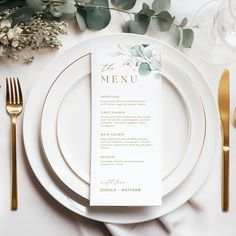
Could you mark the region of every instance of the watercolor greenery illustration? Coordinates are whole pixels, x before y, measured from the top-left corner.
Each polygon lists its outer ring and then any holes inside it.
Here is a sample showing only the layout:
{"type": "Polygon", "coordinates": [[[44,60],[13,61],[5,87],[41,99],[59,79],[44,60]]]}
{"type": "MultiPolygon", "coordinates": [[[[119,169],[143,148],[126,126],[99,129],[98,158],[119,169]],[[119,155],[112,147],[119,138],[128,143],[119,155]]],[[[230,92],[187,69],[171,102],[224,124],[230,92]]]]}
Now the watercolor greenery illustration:
{"type": "Polygon", "coordinates": [[[123,57],[122,67],[128,67],[136,71],[136,69],[141,76],[146,76],[153,72],[155,73],[155,78],[158,79],[160,78],[161,62],[161,48],[157,48],[157,45],[142,44],[130,46],[128,44],[127,46],[118,44],[120,45],[117,45],[118,49],[119,50],[114,53],[109,54],[109,56],[114,57],[123,57]]]}
{"type": "MultiPolygon", "coordinates": [[[[34,49],[45,48],[59,48],[54,45],[60,45],[57,36],[66,32],[64,20],[69,18],[74,19],[81,31],[89,30],[100,30],[108,26],[111,20],[111,10],[119,13],[124,23],[122,27],[123,32],[139,34],[146,34],[151,23],[155,29],[160,32],[169,31],[172,33],[177,46],[181,45],[186,48],[191,48],[194,38],[194,33],[192,29],[188,27],[188,21],[185,16],[180,22],[176,21],[175,16],[172,16],[169,10],[171,6],[171,0],[154,0],[150,5],[143,3],[140,10],[136,11],[131,10],[136,6],[137,0],[49,0],[0,0],[0,23],[2,27],[0,29],[0,57],[9,57],[17,60],[17,53],[27,48],[34,49]],[[32,26],[37,31],[43,32],[48,35],[38,40],[32,32],[32,26]],[[43,29],[44,24],[51,27],[51,32],[56,26],[55,34],[50,37],[48,30],[43,29]],[[27,44],[18,44],[16,41],[20,42],[21,38],[27,41],[27,44]],[[37,21],[41,21],[40,27],[38,27],[37,21]],[[11,31],[10,38],[8,36],[8,31],[11,31]],[[128,20],[124,18],[124,15],[128,16],[128,20]],[[54,22],[62,22],[59,25],[54,22]]],[[[143,64],[142,68],[148,68],[147,64],[143,64]]]]}

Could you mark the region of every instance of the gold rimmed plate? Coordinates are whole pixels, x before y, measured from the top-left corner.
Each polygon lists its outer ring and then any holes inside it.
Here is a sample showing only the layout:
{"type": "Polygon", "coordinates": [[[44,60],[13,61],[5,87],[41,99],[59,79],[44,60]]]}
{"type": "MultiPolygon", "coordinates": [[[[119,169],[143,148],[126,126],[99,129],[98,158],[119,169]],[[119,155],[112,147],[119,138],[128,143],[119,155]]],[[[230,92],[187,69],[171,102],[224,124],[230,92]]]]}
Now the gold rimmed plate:
{"type": "Polygon", "coordinates": [[[29,162],[36,176],[47,191],[59,202],[67,208],[76,213],[95,220],[113,223],[135,223],[150,220],[162,216],[178,207],[191,198],[204,182],[209,173],[211,167],[216,158],[212,158],[216,154],[219,138],[219,123],[217,107],[212,94],[203,76],[189,60],[187,57],[172,47],[155,39],[149,37],[129,34],[113,34],[91,39],[79,44],[68,50],[56,59],[40,74],[39,78],[32,89],[27,101],[25,109],[23,131],[25,148],[29,162]],[[80,198],[58,179],[45,162],[45,158],[40,141],[40,132],[41,114],[45,98],[49,89],[53,84],[64,68],[78,58],[86,54],[92,46],[96,45],[101,42],[103,43],[114,42],[131,44],[136,43],[153,43],[161,45],[164,54],[191,79],[197,92],[201,98],[205,113],[206,119],[206,136],[200,155],[191,172],[183,181],[180,185],[163,198],[163,203],[162,207],[120,208],[92,208],[88,206],[88,202],[80,198]]]}

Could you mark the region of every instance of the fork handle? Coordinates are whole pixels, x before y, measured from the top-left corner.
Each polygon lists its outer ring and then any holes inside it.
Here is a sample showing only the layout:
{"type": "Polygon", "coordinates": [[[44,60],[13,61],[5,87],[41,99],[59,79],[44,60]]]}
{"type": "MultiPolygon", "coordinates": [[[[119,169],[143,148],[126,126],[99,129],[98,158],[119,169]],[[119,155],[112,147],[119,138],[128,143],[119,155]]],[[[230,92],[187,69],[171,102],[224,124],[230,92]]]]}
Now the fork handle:
{"type": "Polygon", "coordinates": [[[18,206],[18,200],[17,181],[17,168],[16,149],[16,117],[14,116],[12,116],[11,123],[11,154],[10,159],[11,157],[10,163],[11,171],[10,169],[11,177],[11,209],[13,210],[17,210],[18,206]]]}

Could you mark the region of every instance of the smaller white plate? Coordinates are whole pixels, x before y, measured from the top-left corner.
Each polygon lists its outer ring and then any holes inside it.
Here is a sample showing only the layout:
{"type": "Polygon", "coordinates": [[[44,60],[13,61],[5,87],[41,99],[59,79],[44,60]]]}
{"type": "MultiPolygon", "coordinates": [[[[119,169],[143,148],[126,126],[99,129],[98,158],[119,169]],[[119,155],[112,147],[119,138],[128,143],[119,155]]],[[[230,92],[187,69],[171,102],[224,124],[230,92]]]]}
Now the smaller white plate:
{"type": "MultiPolygon", "coordinates": [[[[57,120],[57,132],[58,144],[65,161],[74,174],[87,183],[90,183],[90,151],[91,149],[90,144],[91,140],[90,135],[91,132],[90,127],[90,116],[91,111],[90,102],[91,102],[90,87],[91,81],[89,72],[88,74],[78,80],[69,88],[60,105],[57,120]]],[[[162,162],[163,168],[162,178],[164,179],[174,171],[174,170],[183,159],[189,142],[191,129],[190,124],[189,110],[184,100],[178,91],[166,78],[162,87],[163,91],[163,98],[165,102],[162,113],[165,117],[163,119],[163,127],[165,127],[165,132],[162,137],[163,143],[163,152],[165,157],[172,157],[170,158],[164,158],[162,162]],[[170,124],[168,117],[175,106],[175,118],[170,124]],[[180,134],[178,138],[172,135],[173,130],[180,134]],[[183,123],[186,125],[177,125],[183,123]],[[168,147],[171,143],[171,148],[168,147]]],[[[59,92],[63,94],[63,90],[59,92]]]]}
{"type": "MultiPolygon", "coordinates": [[[[48,161],[50,165],[58,177],[72,190],[85,198],[89,199],[89,189],[90,135],[90,80],[83,77],[90,74],[90,55],[85,55],[70,66],[56,79],[45,100],[42,116],[41,131],[43,147],[48,161]],[[76,87],[76,91],[72,94],[78,94],[74,99],[75,104],[70,104],[71,100],[67,104],[65,112],[58,112],[66,99],[64,99],[66,94],[70,94],[76,87]],[[68,114],[65,116],[60,114],[68,114]]],[[[205,118],[201,100],[198,94],[195,92],[191,81],[180,72],[168,60],[162,59],[162,73],[166,79],[163,79],[163,122],[163,152],[162,195],[165,196],[178,186],[191,171],[198,159],[204,142],[205,132],[205,118]],[[179,134],[173,136],[173,132],[179,134]]]]}

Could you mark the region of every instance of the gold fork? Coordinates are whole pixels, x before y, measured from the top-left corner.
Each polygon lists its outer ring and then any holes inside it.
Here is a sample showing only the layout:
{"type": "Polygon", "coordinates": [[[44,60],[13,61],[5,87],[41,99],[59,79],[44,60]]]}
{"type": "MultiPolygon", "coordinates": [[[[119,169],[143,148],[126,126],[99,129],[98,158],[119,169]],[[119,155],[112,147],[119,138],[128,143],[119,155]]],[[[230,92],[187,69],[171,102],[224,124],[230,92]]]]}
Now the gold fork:
{"type": "Polygon", "coordinates": [[[6,78],[6,109],[9,114],[11,118],[11,150],[10,155],[11,161],[11,171],[10,169],[11,175],[11,209],[13,210],[17,210],[18,206],[18,201],[17,180],[17,169],[16,148],[16,120],[18,115],[22,112],[23,106],[23,99],[22,92],[18,78],[6,78]]]}

